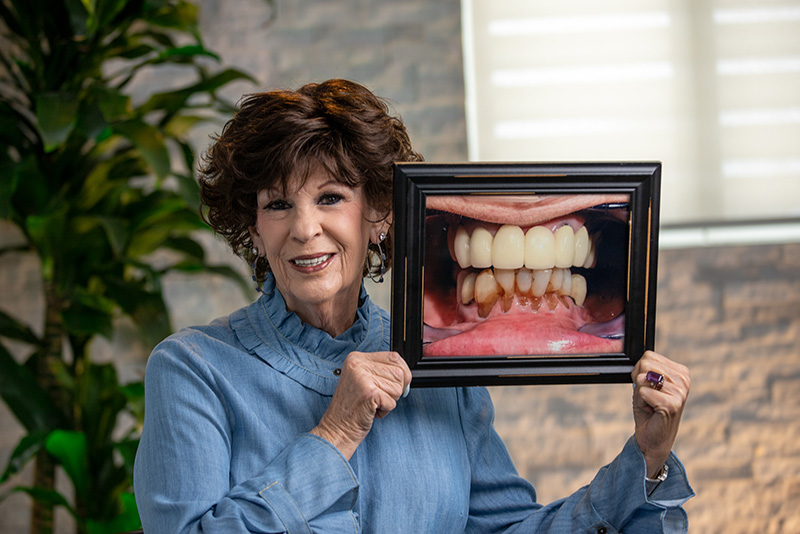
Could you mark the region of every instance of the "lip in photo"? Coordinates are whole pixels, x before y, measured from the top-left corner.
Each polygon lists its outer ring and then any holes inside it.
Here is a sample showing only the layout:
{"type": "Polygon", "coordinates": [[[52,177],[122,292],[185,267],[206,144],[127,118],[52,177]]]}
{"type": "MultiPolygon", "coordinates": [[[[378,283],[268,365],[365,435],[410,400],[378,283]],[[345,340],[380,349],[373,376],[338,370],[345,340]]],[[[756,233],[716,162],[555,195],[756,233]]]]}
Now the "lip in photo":
{"type": "Polygon", "coordinates": [[[629,382],[629,373],[644,351],[654,349],[656,284],[661,163],[655,162],[573,163],[396,163],[394,181],[394,236],[392,290],[392,349],[401,354],[412,370],[414,386],[629,382]]]}
{"type": "Polygon", "coordinates": [[[549,194],[428,196],[426,203],[425,267],[423,311],[423,356],[472,356],[622,353],[625,328],[625,300],[628,245],[629,194],[610,193],[566,195],[549,194]]]}

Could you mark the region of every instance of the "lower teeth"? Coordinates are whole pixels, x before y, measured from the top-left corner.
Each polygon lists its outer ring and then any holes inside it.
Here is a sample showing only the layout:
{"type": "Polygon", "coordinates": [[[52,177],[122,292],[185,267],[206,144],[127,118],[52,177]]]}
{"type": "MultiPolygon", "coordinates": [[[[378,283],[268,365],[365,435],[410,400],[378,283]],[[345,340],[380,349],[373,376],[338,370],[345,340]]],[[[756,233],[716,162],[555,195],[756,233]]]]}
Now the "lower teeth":
{"type": "Polygon", "coordinates": [[[515,297],[521,306],[530,305],[533,311],[537,311],[544,301],[552,311],[560,304],[570,307],[570,300],[581,307],[586,297],[586,280],[581,274],[571,274],[570,269],[517,270],[485,269],[478,273],[472,272],[465,274],[461,280],[460,295],[462,304],[467,305],[473,302],[477,303],[480,317],[486,317],[502,296],[501,306],[502,312],[509,312],[515,297]]]}

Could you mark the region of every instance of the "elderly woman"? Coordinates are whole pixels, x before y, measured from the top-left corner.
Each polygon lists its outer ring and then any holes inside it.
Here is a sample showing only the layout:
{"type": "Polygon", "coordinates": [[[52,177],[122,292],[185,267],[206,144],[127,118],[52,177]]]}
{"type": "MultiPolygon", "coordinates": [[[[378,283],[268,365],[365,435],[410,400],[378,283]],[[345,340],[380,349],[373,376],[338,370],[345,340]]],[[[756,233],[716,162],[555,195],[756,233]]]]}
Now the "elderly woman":
{"type": "Polygon", "coordinates": [[[546,506],[537,503],[534,488],[519,476],[494,428],[491,399],[485,388],[408,389],[412,376],[401,356],[389,350],[389,315],[370,301],[361,281],[384,259],[386,268],[391,264],[391,196],[392,162],[418,160],[401,121],[390,115],[385,103],[359,84],[333,79],[291,92],[278,91],[248,96],[209,151],[200,181],[209,223],[230,242],[233,252],[251,261],[261,296],[252,304],[206,326],[190,328],[169,337],[154,350],[146,371],[146,418],[135,467],[136,498],[146,533],[411,532],[415,533],[494,532],[684,532],[687,519],[680,505],[692,495],[681,464],[671,452],[689,388],[688,370],[653,352],[643,355],[633,372],[635,433],[614,461],[602,468],[590,484],[567,498],[546,506]],[[646,387],[648,370],[664,374],[663,388],[646,387]]]}

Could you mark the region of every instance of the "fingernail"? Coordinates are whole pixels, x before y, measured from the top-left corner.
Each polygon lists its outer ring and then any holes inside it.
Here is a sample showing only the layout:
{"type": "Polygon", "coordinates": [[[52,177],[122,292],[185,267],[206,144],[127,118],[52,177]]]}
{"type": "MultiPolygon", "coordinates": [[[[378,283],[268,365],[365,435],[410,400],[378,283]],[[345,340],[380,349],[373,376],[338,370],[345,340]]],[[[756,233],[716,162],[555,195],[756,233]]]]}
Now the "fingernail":
{"type": "Polygon", "coordinates": [[[410,391],[410,383],[405,387],[402,397],[403,395],[403,398],[407,397],[410,391]]]}

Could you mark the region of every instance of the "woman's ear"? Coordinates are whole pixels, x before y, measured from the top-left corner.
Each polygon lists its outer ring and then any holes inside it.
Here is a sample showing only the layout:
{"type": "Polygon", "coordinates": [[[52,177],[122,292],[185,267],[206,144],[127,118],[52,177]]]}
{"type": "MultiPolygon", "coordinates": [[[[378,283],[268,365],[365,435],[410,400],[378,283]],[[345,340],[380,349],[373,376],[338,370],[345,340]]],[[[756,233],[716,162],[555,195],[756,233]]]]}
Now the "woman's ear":
{"type": "Polygon", "coordinates": [[[371,242],[377,244],[381,243],[385,237],[389,232],[392,222],[392,212],[389,212],[386,216],[374,223],[370,236],[371,242]],[[384,238],[380,238],[382,234],[384,238]]]}
{"type": "Polygon", "coordinates": [[[261,256],[265,254],[263,243],[256,227],[251,225],[248,229],[253,244],[253,248],[258,252],[254,252],[256,255],[261,256]]]}

